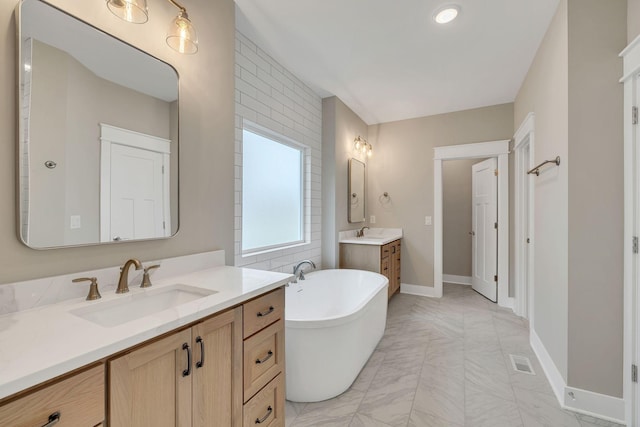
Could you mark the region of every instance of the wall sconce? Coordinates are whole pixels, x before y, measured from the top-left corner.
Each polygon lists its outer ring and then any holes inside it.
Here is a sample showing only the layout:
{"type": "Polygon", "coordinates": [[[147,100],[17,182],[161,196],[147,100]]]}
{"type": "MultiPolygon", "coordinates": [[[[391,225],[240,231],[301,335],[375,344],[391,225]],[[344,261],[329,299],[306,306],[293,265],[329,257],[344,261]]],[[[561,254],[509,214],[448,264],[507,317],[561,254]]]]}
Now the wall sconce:
{"type": "Polygon", "coordinates": [[[368,156],[366,157],[371,157],[372,153],[372,145],[369,143],[364,139],[359,136],[357,136],[354,141],[354,149],[359,153],[365,154],[368,156]]]}
{"type": "MultiPolygon", "coordinates": [[[[182,54],[195,54],[198,50],[198,41],[196,31],[188,17],[186,9],[174,0],[167,0],[180,10],[177,17],[172,21],[166,35],[166,42],[169,47],[182,54]]],[[[144,23],[148,21],[148,13],[147,0],[106,0],[107,7],[116,16],[128,22],[140,24],[144,23]]]]}

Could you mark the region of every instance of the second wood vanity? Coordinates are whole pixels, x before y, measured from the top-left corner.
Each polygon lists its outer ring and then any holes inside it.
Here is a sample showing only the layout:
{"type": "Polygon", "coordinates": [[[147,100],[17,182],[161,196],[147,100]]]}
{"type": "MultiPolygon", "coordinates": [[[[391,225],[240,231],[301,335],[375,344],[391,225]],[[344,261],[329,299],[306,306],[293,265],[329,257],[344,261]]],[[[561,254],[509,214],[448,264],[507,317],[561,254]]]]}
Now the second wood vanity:
{"type": "Polygon", "coordinates": [[[104,357],[92,363],[0,400],[0,425],[13,427],[54,426],[92,427],[177,426],[237,427],[252,425],[284,426],[284,298],[283,279],[265,288],[263,293],[221,310],[104,357]]]}
{"type": "Polygon", "coordinates": [[[340,243],[340,268],[347,268],[358,269],[377,272],[385,276],[389,280],[388,295],[389,300],[395,294],[400,291],[401,275],[401,239],[397,239],[384,244],[340,243]]]}

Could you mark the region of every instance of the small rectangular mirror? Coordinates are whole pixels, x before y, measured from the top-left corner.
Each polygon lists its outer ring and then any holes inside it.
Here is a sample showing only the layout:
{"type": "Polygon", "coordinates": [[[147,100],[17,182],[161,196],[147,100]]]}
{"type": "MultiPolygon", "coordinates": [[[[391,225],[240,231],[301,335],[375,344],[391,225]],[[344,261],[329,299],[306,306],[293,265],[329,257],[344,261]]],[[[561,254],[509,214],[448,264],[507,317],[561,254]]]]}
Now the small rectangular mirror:
{"type": "Polygon", "coordinates": [[[90,245],[136,240],[166,238],[176,234],[178,225],[178,74],[170,65],[40,0],[22,0],[17,8],[19,85],[18,96],[18,236],[27,246],[38,249],[90,245]]]}
{"type": "Polygon", "coordinates": [[[365,222],[365,200],[366,196],[365,191],[365,163],[353,158],[349,160],[348,175],[349,175],[348,186],[349,199],[348,204],[348,223],[356,223],[365,222]]]}

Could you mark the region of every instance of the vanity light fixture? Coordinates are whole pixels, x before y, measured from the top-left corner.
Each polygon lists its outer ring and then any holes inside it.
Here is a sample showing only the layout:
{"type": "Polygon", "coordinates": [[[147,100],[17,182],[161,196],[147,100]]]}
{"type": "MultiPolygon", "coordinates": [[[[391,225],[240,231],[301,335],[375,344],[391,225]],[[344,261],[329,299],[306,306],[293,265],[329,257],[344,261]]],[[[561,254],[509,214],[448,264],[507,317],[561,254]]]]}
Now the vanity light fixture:
{"type": "MultiPolygon", "coordinates": [[[[195,54],[198,50],[198,41],[196,31],[187,14],[186,8],[174,0],[167,0],[180,10],[177,17],[172,21],[166,35],[166,41],[167,45],[176,51],[183,54],[195,54]]],[[[125,21],[133,23],[145,23],[148,19],[148,10],[146,0],[107,0],[107,6],[112,13],[125,21]]]]}
{"type": "Polygon", "coordinates": [[[139,24],[144,23],[148,21],[148,9],[146,0],[107,0],[107,7],[116,16],[128,22],[139,24]]]}
{"type": "Polygon", "coordinates": [[[354,149],[359,153],[366,154],[368,158],[372,156],[372,145],[369,143],[363,138],[359,136],[357,136],[354,141],[354,149]]]}
{"type": "Polygon", "coordinates": [[[458,15],[460,11],[460,7],[457,5],[447,5],[435,11],[433,18],[437,23],[441,24],[445,24],[449,23],[455,19],[458,15]]]}

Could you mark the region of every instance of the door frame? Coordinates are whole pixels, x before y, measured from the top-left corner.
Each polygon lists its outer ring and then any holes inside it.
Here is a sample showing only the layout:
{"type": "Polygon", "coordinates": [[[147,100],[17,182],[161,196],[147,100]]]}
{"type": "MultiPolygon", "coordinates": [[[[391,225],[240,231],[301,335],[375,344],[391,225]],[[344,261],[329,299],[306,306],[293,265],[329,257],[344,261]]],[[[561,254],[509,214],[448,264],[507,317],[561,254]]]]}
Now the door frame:
{"type": "Polygon", "coordinates": [[[433,220],[434,228],[434,296],[440,298],[443,291],[443,192],[442,161],[452,160],[497,157],[498,161],[498,295],[498,305],[509,308],[513,308],[513,298],[509,297],[509,199],[508,180],[509,175],[508,168],[509,140],[499,140],[495,141],[436,147],[434,149],[434,216],[433,220]]]}
{"type": "MultiPolygon", "coordinates": [[[[125,129],[106,124],[100,123],[101,134],[100,138],[101,144],[100,167],[100,242],[112,242],[110,233],[111,213],[111,148],[113,144],[131,147],[159,153],[163,155],[163,163],[165,170],[163,177],[163,213],[165,224],[171,224],[170,195],[170,140],[125,129]]],[[[165,227],[165,237],[169,237],[171,233],[171,227],[165,227]]]]}
{"type": "Polygon", "coordinates": [[[634,386],[631,377],[632,364],[638,364],[640,337],[640,326],[638,322],[639,306],[638,296],[639,276],[639,264],[638,255],[633,253],[632,244],[633,237],[638,235],[640,228],[640,222],[637,218],[640,206],[640,151],[634,147],[639,142],[640,134],[639,125],[633,125],[631,119],[631,108],[640,104],[640,53],[640,35],[619,54],[623,59],[623,76],[619,81],[624,84],[624,250],[624,302],[623,397],[625,404],[625,421],[628,426],[633,426],[635,421],[640,421],[640,408],[636,404],[637,400],[638,386],[634,386]]]}
{"type": "Polygon", "coordinates": [[[515,280],[514,297],[514,311],[517,315],[529,319],[530,329],[533,329],[534,319],[533,307],[534,295],[533,257],[534,215],[534,184],[527,172],[534,167],[535,115],[532,111],[527,115],[514,136],[515,168],[515,246],[514,250],[515,266],[514,276],[515,280]],[[529,151],[528,162],[526,162],[524,154],[527,147],[529,151]],[[527,237],[531,239],[528,245],[526,241],[527,237]],[[525,192],[529,197],[524,197],[525,192]]]}

